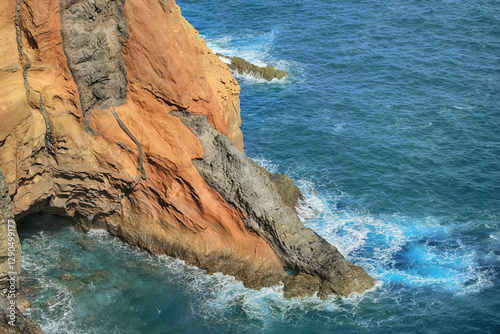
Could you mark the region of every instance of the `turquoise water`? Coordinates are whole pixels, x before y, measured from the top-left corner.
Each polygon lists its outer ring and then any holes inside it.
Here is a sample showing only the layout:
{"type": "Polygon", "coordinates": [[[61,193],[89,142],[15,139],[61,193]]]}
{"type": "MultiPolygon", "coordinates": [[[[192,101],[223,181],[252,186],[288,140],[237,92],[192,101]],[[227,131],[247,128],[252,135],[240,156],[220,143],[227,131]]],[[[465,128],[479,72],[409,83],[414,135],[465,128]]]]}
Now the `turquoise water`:
{"type": "Polygon", "coordinates": [[[241,56],[259,65],[270,64],[290,72],[289,78],[269,83],[240,75],[243,129],[247,155],[273,171],[288,173],[298,184],[317,213],[303,208],[301,214],[305,223],[339,248],[349,260],[362,266],[380,282],[374,290],[348,299],[285,300],[280,295],[281,286],[255,291],[243,288],[242,284],[225,275],[208,275],[177,260],[152,256],[129,247],[97,230],[83,236],[57,217],[33,216],[19,224],[24,254],[25,285],[32,287],[32,315],[50,333],[452,333],[500,333],[500,3],[496,1],[289,1],[236,1],[178,0],[184,15],[199,31],[214,51],[241,56]],[[76,279],[69,281],[59,279],[68,270],[76,279]]]}

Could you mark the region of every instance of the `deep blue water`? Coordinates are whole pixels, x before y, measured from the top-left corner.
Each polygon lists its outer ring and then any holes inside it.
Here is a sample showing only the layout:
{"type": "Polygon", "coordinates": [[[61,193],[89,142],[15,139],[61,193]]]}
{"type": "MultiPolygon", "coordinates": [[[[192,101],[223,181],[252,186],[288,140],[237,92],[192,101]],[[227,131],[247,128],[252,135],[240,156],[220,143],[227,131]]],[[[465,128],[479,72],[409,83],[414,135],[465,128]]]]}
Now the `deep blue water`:
{"type": "Polygon", "coordinates": [[[500,1],[376,1],[178,0],[184,15],[207,41],[213,51],[240,56],[260,65],[270,64],[290,72],[289,78],[269,83],[240,75],[242,120],[247,155],[273,171],[287,173],[296,181],[317,213],[304,209],[305,223],[339,248],[347,259],[362,266],[381,283],[373,291],[348,299],[328,299],[284,300],[278,287],[258,291],[248,290],[232,278],[220,275],[206,275],[203,271],[185,266],[181,261],[147,255],[97,231],[83,236],[53,216],[38,216],[20,224],[24,255],[25,285],[33,285],[31,314],[51,333],[400,333],[500,333],[500,1]],[[75,281],[60,280],[62,258],[73,261],[75,281]],[[99,269],[110,269],[98,283],[85,275],[99,269]],[[55,228],[47,231],[48,221],[59,221],[55,228]]]}

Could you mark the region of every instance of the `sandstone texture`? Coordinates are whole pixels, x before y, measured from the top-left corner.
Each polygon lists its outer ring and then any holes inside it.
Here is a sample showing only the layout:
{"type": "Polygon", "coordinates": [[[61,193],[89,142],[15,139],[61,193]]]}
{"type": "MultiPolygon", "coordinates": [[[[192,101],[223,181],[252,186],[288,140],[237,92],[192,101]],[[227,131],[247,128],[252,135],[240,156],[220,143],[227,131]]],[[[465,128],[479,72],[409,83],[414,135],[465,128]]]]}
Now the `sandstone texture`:
{"type": "Polygon", "coordinates": [[[178,257],[211,273],[221,272],[235,276],[249,287],[258,288],[284,282],[288,297],[307,295],[318,292],[322,297],[332,293],[344,296],[371,288],[375,282],[362,269],[345,261],[335,248],[301,224],[293,208],[301,195],[288,177],[270,174],[245,157],[240,126],[239,87],[226,65],[206,45],[197,32],[182,16],[179,8],[173,0],[5,0],[0,3],[0,168],[4,171],[14,215],[17,220],[29,214],[44,212],[73,217],[79,229],[101,228],[129,243],[154,253],[178,257]],[[283,268],[288,268],[298,275],[288,275],[283,268]]]}

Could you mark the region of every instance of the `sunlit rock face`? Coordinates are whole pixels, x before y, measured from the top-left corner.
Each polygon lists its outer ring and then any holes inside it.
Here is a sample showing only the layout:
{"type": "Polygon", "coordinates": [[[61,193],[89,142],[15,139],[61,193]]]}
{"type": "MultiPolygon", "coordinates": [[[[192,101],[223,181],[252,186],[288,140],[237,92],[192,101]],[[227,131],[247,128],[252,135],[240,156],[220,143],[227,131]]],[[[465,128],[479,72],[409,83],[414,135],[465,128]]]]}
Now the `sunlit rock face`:
{"type": "Polygon", "coordinates": [[[323,297],[332,293],[346,295],[371,288],[375,282],[362,269],[347,262],[337,250],[300,222],[289,200],[283,200],[279,187],[285,187],[295,194],[296,186],[278,185],[270,179],[281,179],[261,170],[243,155],[243,136],[240,130],[239,87],[225,63],[212,53],[198,33],[183,17],[175,1],[141,0],[137,1],[109,0],[10,0],[0,3],[0,166],[5,174],[14,214],[18,219],[32,213],[45,212],[72,217],[80,229],[102,228],[125,241],[156,254],[166,254],[180,258],[209,272],[221,272],[235,276],[249,287],[258,288],[284,282],[288,297],[318,293],[323,297]],[[203,132],[197,132],[188,121],[191,116],[202,117],[203,132]],[[221,173],[217,166],[227,168],[227,173],[221,173]],[[246,195],[235,200],[235,192],[246,195]],[[267,193],[272,200],[268,201],[261,194],[267,193]],[[291,269],[295,274],[290,275],[283,268],[291,269]],[[211,151],[217,159],[210,160],[211,151]]]}

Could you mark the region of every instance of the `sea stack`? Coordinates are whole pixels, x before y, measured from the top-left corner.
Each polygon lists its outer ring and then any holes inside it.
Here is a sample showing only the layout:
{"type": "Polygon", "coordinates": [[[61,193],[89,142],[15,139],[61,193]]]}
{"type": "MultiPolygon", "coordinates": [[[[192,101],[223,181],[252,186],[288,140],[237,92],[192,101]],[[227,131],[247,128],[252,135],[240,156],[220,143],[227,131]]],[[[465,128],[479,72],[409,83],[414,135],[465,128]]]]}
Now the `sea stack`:
{"type": "Polygon", "coordinates": [[[226,65],[211,51],[195,29],[184,19],[174,0],[7,0],[0,3],[0,168],[4,171],[15,219],[42,212],[73,218],[76,226],[84,231],[94,228],[104,229],[128,243],[156,254],[165,254],[182,259],[211,273],[220,272],[234,276],[248,287],[257,288],[284,283],[286,297],[318,295],[323,298],[331,294],[345,296],[372,288],[376,281],[362,269],[345,260],[336,248],[302,224],[294,209],[294,201],[284,196],[284,188],[296,194],[298,190],[286,177],[272,175],[245,156],[240,123],[239,86],[226,65]]]}

